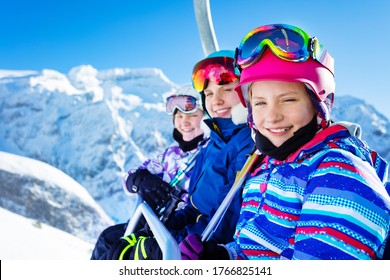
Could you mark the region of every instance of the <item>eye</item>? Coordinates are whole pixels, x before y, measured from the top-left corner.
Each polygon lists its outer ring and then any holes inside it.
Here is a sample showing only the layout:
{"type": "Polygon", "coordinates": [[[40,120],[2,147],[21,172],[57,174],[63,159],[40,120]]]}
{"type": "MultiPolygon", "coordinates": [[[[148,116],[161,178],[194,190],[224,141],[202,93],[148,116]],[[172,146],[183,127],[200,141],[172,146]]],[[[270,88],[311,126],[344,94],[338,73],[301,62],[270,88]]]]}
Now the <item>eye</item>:
{"type": "Polygon", "coordinates": [[[294,102],[298,99],[291,97],[289,98],[287,98],[282,101],[284,102],[294,102]]]}
{"type": "Polygon", "coordinates": [[[253,106],[262,106],[266,105],[266,102],[262,100],[257,100],[253,102],[253,106]]]}
{"type": "Polygon", "coordinates": [[[224,87],[223,90],[225,92],[229,92],[229,93],[233,91],[234,91],[234,87],[228,86],[230,87],[224,87]]]}

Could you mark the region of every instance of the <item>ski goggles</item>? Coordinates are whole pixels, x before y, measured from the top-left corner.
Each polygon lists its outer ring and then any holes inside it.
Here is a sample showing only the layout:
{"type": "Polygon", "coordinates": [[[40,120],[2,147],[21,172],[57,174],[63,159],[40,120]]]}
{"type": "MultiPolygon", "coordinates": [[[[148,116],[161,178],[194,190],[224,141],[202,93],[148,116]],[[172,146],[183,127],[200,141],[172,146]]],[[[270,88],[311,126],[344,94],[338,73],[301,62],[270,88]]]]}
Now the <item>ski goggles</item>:
{"type": "MultiPolygon", "coordinates": [[[[306,61],[310,57],[319,62],[326,67],[330,68],[325,65],[329,55],[325,49],[319,43],[318,39],[314,37],[310,37],[305,31],[294,26],[283,24],[273,24],[271,25],[261,26],[248,33],[241,42],[236,51],[236,67],[243,69],[249,67],[258,61],[267,47],[278,57],[287,61],[300,62],[306,61]]],[[[333,73],[333,69],[330,69],[333,73]]]]}
{"type": "Polygon", "coordinates": [[[201,92],[205,89],[207,81],[212,81],[220,85],[228,84],[238,80],[238,72],[235,71],[234,62],[234,58],[228,57],[210,57],[212,58],[207,58],[197,63],[194,67],[192,77],[193,86],[196,91],[201,92]]]}
{"type": "Polygon", "coordinates": [[[174,95],[169,97],[168,96],[166,103],[166,112],[169,114],[173,114],[175,111],[177,109],[184,113],[188,114],[193,113],[198,109],[197,100],[196,98],[192,96],[180,95],[178,96],[174,95]]]}

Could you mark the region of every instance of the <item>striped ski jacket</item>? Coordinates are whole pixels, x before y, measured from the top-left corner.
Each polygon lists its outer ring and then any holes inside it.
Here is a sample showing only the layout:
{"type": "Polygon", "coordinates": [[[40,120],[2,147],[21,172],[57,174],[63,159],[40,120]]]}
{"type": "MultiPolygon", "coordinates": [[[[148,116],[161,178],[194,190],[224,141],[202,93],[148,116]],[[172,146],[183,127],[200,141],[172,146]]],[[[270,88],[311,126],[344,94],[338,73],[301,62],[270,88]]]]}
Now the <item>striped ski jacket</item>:
{"type": "Polygon", "coordinates": [[[387,182],[388,164],[358,138],[350,135],[347,129],[340,125],[334,125],[317,133],[313,139],[283,161],[267,157],[262,162],[253,172],[245,184],[243,191],[243,201],[233,242],[226,245],[233,259],[375,259],[382,257],[384,245],[388,236],[390,221],[390,198],[384,186],[387,182]]]}

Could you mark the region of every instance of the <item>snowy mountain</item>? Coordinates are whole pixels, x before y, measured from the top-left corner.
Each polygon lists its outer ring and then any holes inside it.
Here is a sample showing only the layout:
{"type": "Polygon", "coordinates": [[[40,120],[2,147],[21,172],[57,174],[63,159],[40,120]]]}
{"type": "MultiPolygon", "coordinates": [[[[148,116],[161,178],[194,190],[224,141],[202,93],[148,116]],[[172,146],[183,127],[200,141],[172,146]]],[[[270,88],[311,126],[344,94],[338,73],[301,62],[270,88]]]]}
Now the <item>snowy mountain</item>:
{"type": "MultiPolygon", "coordinates": [[[[0,207],[4,208],[25,217],[35,220],[35,225],[46,224],[68,233],[93,245],[102,230],[113,223],[113,222],[85,189],[73,179],[61,171],[45,163],[32,159],[7,153],[0,152],[0,207]]],[[[4,224],[8,226],[2,227],[5,231],[9,229],[9,224],[4,224]]]]}
{"type": "Polygon", "coordinates": [[[51,70],[44,70],[39,72],[27,71],[0,71],[0,117],[1,121],[0,140],[0,150],[40,160],[60,169],[86,188],[112,218],[121,221],[128,219],[129,198],[124,195],[121,180],[127,170],[137,166],[148,157],[154,156],[168,145],[171,140],[172,120],[164,111],[163,96],[178,87],[168,80],[159,69],[115,69],[99,71],[90,66],[81,66],[72,69],[67,75],[51,70]]]}
{"type": "MultiPolygon", "coordinates": [[[[172,140],[172,119],[164,111],[163,98],[179,86],[171,82],[159,69],[114,69],[99,71],[88,65],[73,68],[67,75],[52,70],[34,71],[12,71],[0,70],[0,150],[6,152],[33,158],[47,163],[63,171],[81,184],[102,207],[107,214],[116,221],[124,221],[128,219],[131,199],[125,195],[122,189],[122,179],[126,171],[139,165],[142,161],[163,151],[172,140]]],[[[345,96],[337,96],[334,113],[335,119],[359,123],[363,129],[363,139],[390,162],[390,125],[388,119],[362,100],[345,96]]]]}
{"type": "Polygon", "coordinates": [[[332,118],[336,121],[343,120],[359,124],[362,128],[362,138],[368,143],[371,148],[376,150],[380,155],[390,163],[390,122],[385,116],[377,111],[373,106],[368,104],[363,100],[349,96],[337,96],[334,107],[332,111],[332,118]]]}
{"type": "Polygon", "coordinates": [[[11,212],[0,207],[0,222],[3,225],[0,229],[1,238],[0,239],[0,260],[85,260],[89,260],[94,246],[70,234],[32,219],[29,219],[11,212]]]}

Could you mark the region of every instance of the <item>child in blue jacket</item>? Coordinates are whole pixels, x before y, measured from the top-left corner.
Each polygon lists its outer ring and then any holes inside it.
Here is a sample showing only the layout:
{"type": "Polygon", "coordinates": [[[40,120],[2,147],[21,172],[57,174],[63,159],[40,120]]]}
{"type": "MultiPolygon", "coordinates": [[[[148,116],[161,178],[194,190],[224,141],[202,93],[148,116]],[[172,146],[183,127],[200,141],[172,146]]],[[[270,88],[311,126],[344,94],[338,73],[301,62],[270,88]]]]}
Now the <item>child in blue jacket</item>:
{"type": "MultiPolygon", "coordinates": [[[[201,235],[235,181],[237,174],[242,168],[253,147],[253,142],[250,137],[251,131],[246,122],[247,112],[234,90],[239,81],[239,76],[234,67],[234,51],[218,51],[199,62],[194,66],[192,78],[194,89],[200,93],[206,117],[205,123],[210,129],[210,140],[206,148],[199,153],[190,180],[188,203],[184,209],[174,212],[165,224],[166,226],[179,242],[189,234],[194,233],[201,235]]],[[[120,254],[125,259],[161,259],[161,253],[154,238],[150,237],[144,238],[145,233],[141,231],[123,239],[128,240],[120,245],[112,256],[115,260],[120,254]],[[144,255],[136,252],[144,251],[144,255]]],[[[241,202],[241,195],[237,194],[234,198],[222,221],[212,237],[217,242],[228,242],[233,240],[235,225],[238,220],[241,202]]]]}

